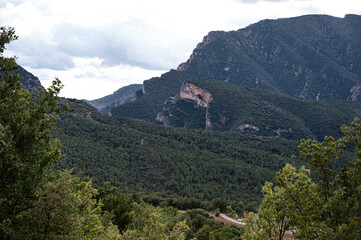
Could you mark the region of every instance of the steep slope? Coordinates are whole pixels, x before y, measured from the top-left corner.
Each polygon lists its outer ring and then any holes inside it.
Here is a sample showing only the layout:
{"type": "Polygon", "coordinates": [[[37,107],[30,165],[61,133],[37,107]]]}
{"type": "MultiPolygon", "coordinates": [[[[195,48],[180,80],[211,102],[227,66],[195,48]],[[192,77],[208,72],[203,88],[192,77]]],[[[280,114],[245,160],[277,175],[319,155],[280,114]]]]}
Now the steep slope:
{"type": "Polygon", "coordinates": [[[106,114],[109,114],[111,109],[118,106],[131,101],[132,98],[136,92],[142,88],[142,84],[134,84],[123,87],[114,92],[114,93],[98,99],[92,100],[82,100],[93,107],[99,111],[106,114]]]}
{"type": "Polygon", "coordinates": [[[177,70],[171,70],[160,77],[144,81],[143,90],[137,93],[137,100],[112,109],[112,113],[117,116],[125,116],[154,122],[163,110],[165,102],[178,93],[183,82],[187,80],[195,80],[212,79],[262,90],[271,90],[303,100],[311,99],[320,100],[349,100],[356,101],[360,99],[361,85],[361,16],[355,15],[346,15],[343,19],[324,15],[308,15],[294,18],[273,20],[265,20],[237,31],[225,32],[210,32],[195,49],[187,62],[180,64],[177,70]]]}
{"type": "Polygon", "coordinates": [[[32,92],[39,93],[38,87],[43,88],[43,87],[41,84],[39,79],[31,73],[29,72],[19,65],[18,66],[18,72],[21,78],[20,81],[25,88],[29,91],[32,92]]]}

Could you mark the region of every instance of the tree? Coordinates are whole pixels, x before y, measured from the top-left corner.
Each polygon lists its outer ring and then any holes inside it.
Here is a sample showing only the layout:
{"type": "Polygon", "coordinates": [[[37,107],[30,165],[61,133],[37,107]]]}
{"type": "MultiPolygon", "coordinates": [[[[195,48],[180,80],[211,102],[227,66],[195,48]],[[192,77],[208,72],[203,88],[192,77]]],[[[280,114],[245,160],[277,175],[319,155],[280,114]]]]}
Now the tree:
{"type": "Polygon", "coordinates": [[[34,200],[36,189],[42,181],[49,167],[53,166],[61,159],[60,146],[59,140],[52,138],[51,132],[55,127],[55,121],[58,117],[61,108],[57,104],[58,94],[62,86],[58,79],[55,80],[50,88],[46,90],[40,89],[41,94],[35,95],[27,91],[20,83],[20,76],[16,73],[17,65],[14,58],[6,58],[2,56],[5,48],[5,44],[17,39],[13,28],[1,27],[0,42],[0,223],[3,221],[10,221],[17,214],[29,208],[34,200]]]}
{"type": "Polygon", "coordinates": [[[97,191],[92,185],[91,180],[82,177],[78,175],[71,175],[69,171],[66,171],[57,173],[50,179],[44,183],[37,189],[36,198],[32,207],[16,216],[13,223],[5,227],[6,233],[12,239],[120,239],[120,235],[117,227],[113,225],[111,221],[112,215],[107,212],[102,213],[99,202],[95,198],[97,191]]]}
{"type": "Polygon", "coordinates": [[[289,164],[276,174],[275,185],[267,182],[263,189],[265,195],[259,210],[258,216],[254,215],[248,220],[246,227],[246,236],[252,239],[282,239],[286,230],[290,230],[297,239],[361,239],[361,122],[356,118],[349,126],[343,126],[344,137],[337,140],[331,137],[325,137],[324,142],[319,143],[312,140],[302,140],[299,148],[301,157],[307,158],[311,171],[303,167],[298,171],[289,164]],[[339,172],[334,171],[334,166],[343,154],[345,148],[354,151],[354,157],[346,163],[339,172]]]}
{"type": "MultiPolygon", "coordinates": [[[[101,201],[96,199],[97,190],[92,187],[92,182],[78,176],[72,176],[68,171],[56,172],[54,167],[62,158],[60,150],[60,141],[52,137],[52,132],[55,128],[55,122],[59,117],[61,109],[58,95],[62,87],[61,82],[57,79],[53,81],[53,85],[46,90],[39,88],[40,94],[34,94],[27,91],[20,83],[20,77],[17,73],[17,65],[14,58],[3,58],[3,52],[7,43],[17,39],[13,28],[1,27],[0,42],[0,239],[120,239],[119,229],[111,223],[113,215],[106,211],[101,211],[101,201]]],[[[63,105],[65,109],[68,105],[63,105]]]]}
{"type": "Polygon", "coordinates": [[[103,187],[99,190],[99,194],[97,196],[98,200],[102,200],[103,205],[101,210],[111,212],[114,216],[113,221],[118,227],[120,231],[124,231],[126,227],[132,220],[130,212],[133,210],[133,202],[130,197],[126,195],[121,193],[119,189],[115,187],[111,187],[109,183],[105,183],[103,187]]]}
{"type": "Polygon", "coordinates": [[[174,227],[169,228],[166,223],[168,221],[163,217],[168,218],[163,214],[157,213],[154,207],[149,205],[148,206],[143,203],[137,207],[133,212],[134,216],[131,224],[129,224],[128,229],[122,233],[121,239],[125,240],[130,239],[142,239],[140,240],[150,239],[159,240],[157,239],[168,240],[184,240],[186,237],[186,233],[190,230],[186,223],[186,220],[184,220],[175,224],[174,227]]]}

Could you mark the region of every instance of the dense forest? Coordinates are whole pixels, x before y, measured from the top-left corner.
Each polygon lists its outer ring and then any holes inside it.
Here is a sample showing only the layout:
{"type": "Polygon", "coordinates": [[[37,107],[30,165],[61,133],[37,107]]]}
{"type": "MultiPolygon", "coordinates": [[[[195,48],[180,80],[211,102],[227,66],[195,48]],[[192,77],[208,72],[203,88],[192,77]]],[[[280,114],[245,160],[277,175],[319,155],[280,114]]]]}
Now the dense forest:
{"type": "Polygon", "coordinates": [[[61,119],[57,124],[59,128],[55,135],[61,140],[63,152],[67,159],[59,164],[63,168],[71,168],[75,171],[83,171],[94,179],[97,184],[108,181],[126,191],[157,191],[208,200],[219,198],[259,202],[261,198],[261,187],[265,181],[271,180],[275,172],[282,168],[286,162],[295,162],[300,165],[301,161],[297,159],[297,146],[299,142],[279,139],[269,139],[236,133],[199,130],[191,130],[165,127],[147,122],[125,118],[116,118],[100,114],[87,105],[77,100],[66,100],[71,110],[62,114],[61,119]]]}

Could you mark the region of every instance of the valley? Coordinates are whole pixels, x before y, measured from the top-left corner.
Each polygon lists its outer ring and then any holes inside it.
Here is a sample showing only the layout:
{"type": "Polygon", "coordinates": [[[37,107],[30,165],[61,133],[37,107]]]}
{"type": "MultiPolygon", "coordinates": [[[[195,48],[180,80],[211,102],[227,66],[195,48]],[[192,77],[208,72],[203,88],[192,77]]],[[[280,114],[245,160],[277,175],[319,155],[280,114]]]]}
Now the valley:
{"type": "MultiPolygon", "coordinates": [[[[17,64],[14,59],[1,56],[0,104],[1,188],[0,204],[4,206],[0,216],[0,236],[32,236],[32,229],[40,229],[47,223],[53,224],[54,231],[48,226],[42,230],[40,239],[50,239],[59,233],[74,239],[80,235],[87,239],[252,239],[277,239],[281,239],[292,232],[296,239],[327,239],[330,234],[336,239],[345,234],[346,239],[356,239],[360,232],[360,178],[361,98],[361,16],[349,14],[342,18],[320,15],[311,15],[275,20],[264,20],[235,31],[212,31],[196,47],[187,61],[160,76],[121,88],[104,97],[90,101],[57,97],[62,85],[57,78],[49,89],[44,89],[38,78],[17,64]],[[226,213],[237,219],[247,215],[242,221],[243,229],[214,221],[209,212],[218,217],[226,213]],[[59,214],[64,208],[67,212],[63,215],[59,214]],[[14,186],[2,183],[6,180],[14,186]],[[20,196],[26,197],[23,203],[20,196]]],[[[17,39],[11,29],[2,28],[1,45],[17,39]]]]}

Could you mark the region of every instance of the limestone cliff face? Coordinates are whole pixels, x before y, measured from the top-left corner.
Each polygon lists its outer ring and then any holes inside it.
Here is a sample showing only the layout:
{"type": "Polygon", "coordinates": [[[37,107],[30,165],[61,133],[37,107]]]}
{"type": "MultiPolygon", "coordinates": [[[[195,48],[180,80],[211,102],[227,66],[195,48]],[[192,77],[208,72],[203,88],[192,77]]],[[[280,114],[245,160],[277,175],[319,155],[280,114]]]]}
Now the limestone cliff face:
{"type": "Polygon", "coordinates": [[[180,99],[186,99],[193,100],[198,106],[208,108],[209,106],[209,104],[212,100],[212,94],[205,90],[200,88],[195,85],[191,83],[184,83],[181,88],[179,95],[180,99]]]}
{"type": "Polygon", "coordinates": [[[353,86],[350,90],[350,95],[347,100],[355,101],[359,101],[360,100],[361,90],[361,84],[360,84],[353,86]]]}
{"type": "Polygon", "coordinates": [[[197,127],[208,129],[212,128],[212,124],[210,120],[209,113],[208,109],[213,99],[211,93],[206,90],[199,87],[192,83],[185,82],[183,83],[179,92],[176,96],[168,99],[164,102],[163,112],[158,113],[155,120],[162,123],[166,126],[188,127],[196,122],[193,120],[198,118],[197,127]]]}
{"type": "Polygon", "coordinates": [[[205,125],[205,129],[210,129],[212,128],[212,124],[209,117],[209,113],[208,108],[209,108],[209,104],[212,100],[212,94],[207,91],[203,89],[198,87],[195,85],[191,83],[184,83],[181,88],[179,95],[180,99],[188,99],[193,101],[200,107],[206,108],[205,125]]]}

